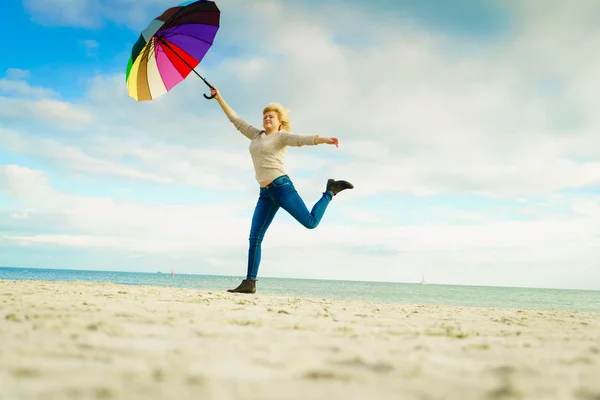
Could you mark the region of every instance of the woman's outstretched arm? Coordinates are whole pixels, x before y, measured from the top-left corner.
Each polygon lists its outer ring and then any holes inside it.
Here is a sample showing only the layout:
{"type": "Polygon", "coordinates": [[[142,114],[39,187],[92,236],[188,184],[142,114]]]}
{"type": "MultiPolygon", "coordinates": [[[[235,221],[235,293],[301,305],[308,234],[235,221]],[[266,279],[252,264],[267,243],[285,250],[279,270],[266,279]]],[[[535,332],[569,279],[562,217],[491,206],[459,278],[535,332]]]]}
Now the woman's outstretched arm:
{"type": "Polygon", "coordinates": [[[339,146],[339,140],[334,137],[321,137],[318,135],[307,135],[297,134],[286,132],[279,132],[280,138],[283,144],[290,146],[296,146],[298,147],[306,145],[333,144],[334,145],[339,146]]]}

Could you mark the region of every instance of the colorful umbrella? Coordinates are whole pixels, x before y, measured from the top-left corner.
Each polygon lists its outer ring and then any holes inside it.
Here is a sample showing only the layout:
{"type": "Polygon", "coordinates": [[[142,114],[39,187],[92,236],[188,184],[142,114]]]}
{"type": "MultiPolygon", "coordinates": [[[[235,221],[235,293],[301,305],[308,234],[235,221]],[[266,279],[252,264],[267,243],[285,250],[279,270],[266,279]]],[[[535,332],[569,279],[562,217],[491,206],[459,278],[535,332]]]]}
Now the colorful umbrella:
{"type": "MultiPolygon", "coordinates": [[[[137,101],[152,100],[169,91],[193,72],[199,77],[211,88],[213,87],[201,76],[194,69],[202,60],[213,43],[214,39],[219,28],[220,18],[220,11],[214,1],[198,0],[185,2],[168,9],[161,15],[153,20],[141,34],[134,46],[127,66],[126,81],[129,95],[137,101]]],[[[205,98],[210,99],[214,97],[205,94],[205,98]]]]}

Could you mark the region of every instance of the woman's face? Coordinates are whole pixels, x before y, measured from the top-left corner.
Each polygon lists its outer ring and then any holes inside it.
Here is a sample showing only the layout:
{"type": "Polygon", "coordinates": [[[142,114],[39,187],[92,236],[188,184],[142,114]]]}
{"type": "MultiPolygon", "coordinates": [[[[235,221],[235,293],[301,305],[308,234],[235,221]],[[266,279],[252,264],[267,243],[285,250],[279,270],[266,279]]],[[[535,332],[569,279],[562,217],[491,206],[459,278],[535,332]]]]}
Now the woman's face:
{"type": "Polygon", "coordinates": [[[280,122],[277,113],[276,113],[272,111],[269,111],[263,114],[263,125],[264,129],[268,131],[273,130],[278,130],[280,125],[280,122]]]}

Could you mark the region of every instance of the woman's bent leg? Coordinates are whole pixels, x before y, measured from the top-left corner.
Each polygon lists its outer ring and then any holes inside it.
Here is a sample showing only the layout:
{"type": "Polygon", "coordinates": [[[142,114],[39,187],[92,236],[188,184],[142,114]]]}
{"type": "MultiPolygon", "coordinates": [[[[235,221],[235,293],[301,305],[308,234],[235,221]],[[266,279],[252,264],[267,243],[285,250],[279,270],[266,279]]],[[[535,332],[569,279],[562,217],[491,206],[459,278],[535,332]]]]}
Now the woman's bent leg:
{"type": "Polygon", "coordinates": [[[324,192],[319,200],[314,205],[311,211],[309,212],[304,202],[291,182],[290,180],[289,183],[273,189],[276,195],[276,200],[279,206],[284,209],[306,228],[313,229],[318,226],[327,208],[333,197],[332,193],[328,191],[324,192]]]}
{"type": "Polygon", "coordinates": [[[279,208],[273,201],[267,190],[261,189],[261,193],[255,208],[252,220],[249,238],[247,277],[248,280],[255,280],[257,275],[261,259],[261,247],[264,236],[273,219],[279,208]]]}

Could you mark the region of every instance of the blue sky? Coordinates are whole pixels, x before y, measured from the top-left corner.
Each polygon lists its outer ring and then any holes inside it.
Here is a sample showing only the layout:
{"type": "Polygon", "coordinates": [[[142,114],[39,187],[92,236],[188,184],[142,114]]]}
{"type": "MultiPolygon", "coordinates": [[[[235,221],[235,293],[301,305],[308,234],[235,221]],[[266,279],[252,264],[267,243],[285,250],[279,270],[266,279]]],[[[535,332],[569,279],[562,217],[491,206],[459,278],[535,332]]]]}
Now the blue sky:
{"type": "MultiPolygon", "coordinates": [[[[574,11],[560,1],[548,8],[542,2],[444,1],[316,2],[275,1],[270,3],[233,1],[221,4],[222,22],[215,44],[197,70],[220,89],[230,104],[251,123],[260,124],[260,111],[266,102],[279,101],[291,109],[295,132],[340,137],[341,147],[290,148],[285,165],[309,207],[317,200],[329,176],[351,180],[357,188],[336,198],[319,229],[308,232],[282,211],[265,239],[264,260],[259,274],[266,276],[418,282],[424,274],[433,283],[588,288],[598,289],[600,170],[594,135],[600,127],[594,104],[600,64],[588,50],[597,41],[590,32],[598,27],[585,18],[599,7],[591,2],[574,11]]],[[[125,0],[87,1],[29,0],[5,4],[2,20],[7,32],[14,32],[0,61],[0,265],[35,267],[153,271],[158,270],[241,276],[245,273],[247,234],[257,192],[245,139],[234,130],[215,103],[203,99],[208,87],[193,76],[158,100],[139,104],[125,94],[124,74],[131,47],[149,20],[176,3],[160,0],[138,3],[125,0]]]]}

